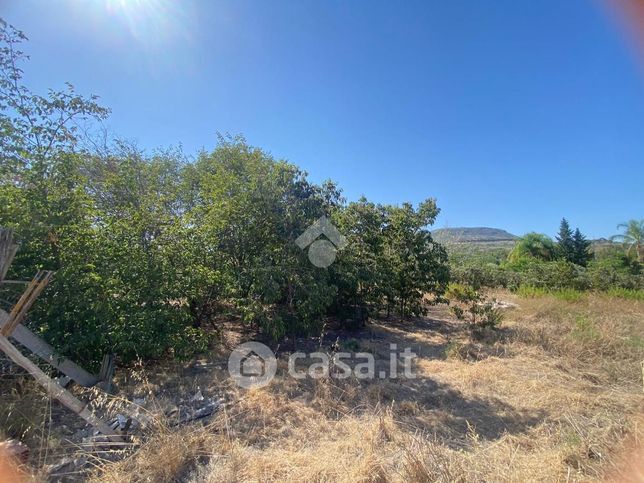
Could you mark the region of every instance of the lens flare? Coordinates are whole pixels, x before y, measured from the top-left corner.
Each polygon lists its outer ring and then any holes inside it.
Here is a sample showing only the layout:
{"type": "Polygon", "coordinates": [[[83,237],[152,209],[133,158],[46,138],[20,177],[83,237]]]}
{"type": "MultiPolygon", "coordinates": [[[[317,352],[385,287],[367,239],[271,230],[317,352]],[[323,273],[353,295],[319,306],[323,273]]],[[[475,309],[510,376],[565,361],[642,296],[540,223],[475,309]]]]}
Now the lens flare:
{"type": "Polygon", "coordinates": [[[190,39],[190,31],[188,27],[190,23],[189,7],[190,3],[168,0],[94,0],[93,5],[94,10],[102,17],[122,25],[134,40],[149,47],[169,42],[190,39]]]}

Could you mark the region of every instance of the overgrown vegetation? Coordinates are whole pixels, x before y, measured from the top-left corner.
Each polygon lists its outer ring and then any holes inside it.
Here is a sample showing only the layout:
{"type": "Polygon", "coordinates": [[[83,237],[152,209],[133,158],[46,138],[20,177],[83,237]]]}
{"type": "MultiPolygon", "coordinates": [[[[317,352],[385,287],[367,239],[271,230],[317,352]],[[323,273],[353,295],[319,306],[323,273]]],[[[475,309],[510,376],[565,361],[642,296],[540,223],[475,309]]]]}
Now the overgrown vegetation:
{"type": "Polygon", "coordinates": [[[469,284],[476,288],[485,287],[502,287],[525,293],[537,289],[545,292],[582,291],[590,290],[616,294],[623,290],[634,294],[644,289],[644,267],[637,253],[637,231],[633,227],[639,226],[635,220],[625,226],[631,235],[621,239],[627,240],[624,245],[609,242],[592,245],[578,229],[573,232],[564,218],[556,242],[544,234],[528,233],[513,246],[493,246],[486,250],[472,251],[470,247],[456,246],[449,247],[452,278],[455,282],[469,284]]]}
{"type": "MultiPolygon", "coordinates": [[[[641,438],[641,361],[644,356],[642,222],[627,222],[621,242],[598,249],[563,219],[556,240],[531,232],[511,246],[504,244],[467,254],[451,252],[451,274],[446,251],[428,232],[440,211],[432,198],[419,204],[381,205],[363,198],[348,204],[334,182],[312,183],[301,169],[248,144],[242,137],[220,136],[217,148],[191,158],[174,149],[147,154],[117,139],[102,144],[78,129],[79,123],[98,123],[109,114],[94,97],[77,96],[72,87],[40,97],[22,86],[23,34],[0,21],[0,225],[12,228],[22,246],[8,276],[25,280],[38,269],[56,270],[56,277],[27,322],[63,352],[84,363],[96,363],[105,352],[116,352],[123,363],[138,359],[141,366],[120,371],[115,378],[122,394],[93,397],[93,408],[111,415],[135,412],[144,423],[124,447],[92,454],[64,414],[21,372],[2,380],[1,436],[27,440],[41,469],[64,453],[89,459],[84,476],[99,481],[586,481],[612,476],[625,437],[641,438]],[[267,386],[246,391],[236,386],[224,368],[229,349],[222,343],[202,355],[199,368],[173,360],[204,351],[213,336],[237,341],[249,336],[313,345],[333,362],[337,349],[372,354],[378,375],[391,366],[393,347],[412,347],[417,355],[412,378],[294,378],[287,375],[287,352],[280,343],[277,376],[267,386]],[[295,240],[323,215],[348,239],[328,270],[313,265],[295,240]],[[205,398],[221,401],[208,423],[179,426],[181,401],[205,398]],[[330,317],[334,323],[332,339],[322,330],[330,317]],[[346,329],[361,329],[342,339],[346,329]]],[[[0,298],[5,309],[13,303],[12,284],[0,298]]]]}
{"type": "Polygon", "coordinates": [[[441,245],[434,243],[427,228],[440,212],[434,200],[428,199],[415,207],[407,203],[397,206],[375,204],[363,199],[347,205],[338,187],[330,181],[316,186],[301,169],[247,144],[242,137],[220,136],[216,149],[190,160],[178,150],[160,151],[150,155],[118,140],[97,145],[94,138],[79,134],[77,123],[99,121],[109,114],[95,99],[76,95],[70,84],[65,92],[50,91],[46,98],[32,93],[22,83],[21,63],[27,58],[18,48],[27,37],[2,21],[0,28],[0,126],[2,133],[0,183],[0,225],[13,229],[21,247],[8,276],[25,280],[39,269],[56,270],[55,279],[32,315],[30,323],[64,353],[72,353],[80,362],[97,363],[105,352],[115,352],[125,362],[138,358],[156,358],[169,354],[182,357],[205,348],[209,337],[220,330],[218,315],[236,316],[274,339],[317,331],[326,315],[338,316],[349,327],[362,325],[371,312],[396,312],[402,317],[423,314],[429,293],[438,301],[448,282],[447,256],[441,245]],[[294,240],[322,216],[327,216],[350,241],[329,270],[312,265],[294,240]]]}
{"type": "MultiPolygon", "coordinates": [[[[446,481],[630,481],[641,461],[639,447],[629,447],[629,441],[641,441],[641,361],[644,354],[641,302],[620,300],[591,293],[576,303],[550,298],[519,299],[505,290],[494,295],[520,305],[507,313],[503,329],[494,338],[473,340],[469,326],[456,322],[445,304],[430,308],[430,317],[401,323],[379,321],[347,342],[347,350],[365,350],[374,356],[377,371],[389,367],[391,343],[413,346],[419,355],[414,364],[415,379],[294,379],[287,374],[287,354],[279,357],[277,376],[268,387],[247,391],[238,388],[218,362],[225,358],[226,352],[208,355],[214,363],[209,371],[186,371],[185,365],[168,362],[117,374],[121,398],[105,403],[115,411],[136,397],[153,423],[120,458],[94,458],[87,448],[64,444],[72,429],[54,424],[50,439],[32,433],[34,451],[48,463],[63,451],[74,458],[90,458],[91,481],[446,481]],[[166,410],[175,406],[175,398],[190,397],[198,391],[209,397],[225,397],[225,407],[206,424],[174,428],[166,410]]],[[[32,396],[30,414],[47,432],[47,400],[32,396]]],[[[21,394],[7,392],[8,407],[40,392],[33,384],[23,388],[21,394]]]]}

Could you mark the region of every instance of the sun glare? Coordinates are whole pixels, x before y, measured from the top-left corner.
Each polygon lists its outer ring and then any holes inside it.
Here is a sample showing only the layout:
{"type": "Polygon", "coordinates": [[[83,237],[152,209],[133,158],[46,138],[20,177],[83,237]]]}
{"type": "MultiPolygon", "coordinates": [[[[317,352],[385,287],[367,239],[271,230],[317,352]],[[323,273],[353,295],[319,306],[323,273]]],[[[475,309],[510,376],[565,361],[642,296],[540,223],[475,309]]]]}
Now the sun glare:
{"type": "Polygon", "coordinates": [[[148,46],[173,40],[189,37],[189,32],[186,26],[188,22],[187,2],[182,2],[167,0],[99,0],[95,3],[100,5],[101,9],[109,18],[114,19],[123,24],[135,40],[148,46]]]}

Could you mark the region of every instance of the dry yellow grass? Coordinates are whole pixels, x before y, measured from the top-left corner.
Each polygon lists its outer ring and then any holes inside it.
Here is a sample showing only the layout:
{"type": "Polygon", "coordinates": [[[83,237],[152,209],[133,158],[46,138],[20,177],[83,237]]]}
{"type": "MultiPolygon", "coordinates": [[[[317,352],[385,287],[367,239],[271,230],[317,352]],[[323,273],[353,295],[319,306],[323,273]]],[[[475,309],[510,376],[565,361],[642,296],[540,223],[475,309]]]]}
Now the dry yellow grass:
{"type": "Polygon", "coordinates": [[[146,382],[132,381],[132,387],[160,394],[173,390],[193,391],[197,384],[211,393],[224,395],[229,404],[208,425],[169,429],[160,423],[144,437],[141,445],[126,458],[116,462],[101,461],[91,479],[98,481],[171,481],[212,482],[231,481],[585,481],[638,481],[637,455],[641,456],[643,431],[641,362],[644,357],[644,303],[589,295],[578,301],[566,302],[552,298],[518,299],[507,293],[497,293],[497,297],[518,303],[520,307],[509,312],[500,332],[476,339],[443,308],[436,308],[427,319],[407,323],[379,322],[355,339],[360,349],[375,354],[378,367],[388,364],[389,342],[410,346],[418,355],[415,379],[361,381],[353,379],[295,380],[287,375],[285,358],[280,359],[277,376],[268,387],[246,391],[237,388],[228,378],[223,365],[197,377],[178,377],[182,370],[170,367],[148,373],[146,382]]]}

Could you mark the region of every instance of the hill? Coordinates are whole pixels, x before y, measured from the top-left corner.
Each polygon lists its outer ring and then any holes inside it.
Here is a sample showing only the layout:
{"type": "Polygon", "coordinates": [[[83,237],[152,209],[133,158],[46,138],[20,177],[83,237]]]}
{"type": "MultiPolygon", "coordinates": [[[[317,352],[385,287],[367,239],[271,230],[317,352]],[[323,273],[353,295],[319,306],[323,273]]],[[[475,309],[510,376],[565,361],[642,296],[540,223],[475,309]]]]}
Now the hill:
{"type": "Polygon", "coordinates": [[[513,241],[519,238],[518,237],[504,230],[495,228],[483,227],[459,227],[457,228],[444,228],[433,230],[432,233],[434,240],[440,243],[459,243],[488,242],[513,241]]]}

